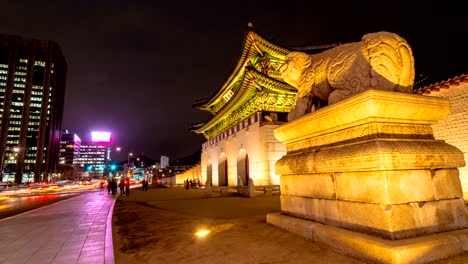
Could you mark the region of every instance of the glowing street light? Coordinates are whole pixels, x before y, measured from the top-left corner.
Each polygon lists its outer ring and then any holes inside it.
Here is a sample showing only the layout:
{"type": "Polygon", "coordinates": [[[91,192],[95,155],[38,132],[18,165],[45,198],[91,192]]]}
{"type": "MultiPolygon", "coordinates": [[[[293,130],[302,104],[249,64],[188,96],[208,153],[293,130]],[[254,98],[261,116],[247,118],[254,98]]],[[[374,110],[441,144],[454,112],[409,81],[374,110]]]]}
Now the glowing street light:
{"type": "Polygon", "coordinates": [[[116,151],[120,152],[121,151],[121,147],[117,147],[116,150],[116,151]]]}
{"type": "Polygon", "coordinates": [[[130,156],[133,156],[133,153],[129,152],[131,153],[128,153],[128,159],[127,166],[129,170],[129,162],[130,156]]]}

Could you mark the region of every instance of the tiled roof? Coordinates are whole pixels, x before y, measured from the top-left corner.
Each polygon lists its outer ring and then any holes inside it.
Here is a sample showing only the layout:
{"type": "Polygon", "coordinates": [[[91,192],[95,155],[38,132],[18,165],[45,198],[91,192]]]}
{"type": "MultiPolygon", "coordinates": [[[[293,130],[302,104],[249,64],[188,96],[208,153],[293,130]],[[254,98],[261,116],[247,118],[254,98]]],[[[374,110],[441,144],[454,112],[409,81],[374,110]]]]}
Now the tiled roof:
{"type": "Polygon", "coordinates": [[[297,89],[289,85],[259,72],[254,68],[248,66],[244,68],[246,73],[242,79],[239,90],[236,91],[229,101],[225,103],[219,111],[217,111],[213,117],[201,126],[193,127],[192,131],[196,133],[202,133],[205,131],[210,129],[223,119],[225,118],[231,113],[243,105],[254,96],[258,93],[262,93],[263,89],[268,91],[265,95],[270,96],[275,93],[286,94],[295,96],[297,89]]]}
{"type": "Polygon", "coordinates": [[[217,91],[211,96],[205,99],[195,101],[192,106],[202,110],[210,111],[209,109],[218,102],[233,83],[239,76],[243,74],[245,67],[255,54],[262,54],[266,52],[271,55],[278,58],[284,58],[290,50],[282,47],[268,40],[258,33],[254,31],[252,26],[250,24],[245,34],[243,44],[243,49],[241,55],[232,72],[217,91]]]}
{"type": "Polygon", "coordinates": [[[440,89],[447,89],[451,87],[452,86],[459,86],[461,82],[462,83],[468,83],[468,74],[461,74],[461,75],[442,81],[435,83],[436,84],[427,85],[423,87],[413,90],[413,93],[420,94],[430,94],[432,90],[433,91],[440,91],[440,89]]]}

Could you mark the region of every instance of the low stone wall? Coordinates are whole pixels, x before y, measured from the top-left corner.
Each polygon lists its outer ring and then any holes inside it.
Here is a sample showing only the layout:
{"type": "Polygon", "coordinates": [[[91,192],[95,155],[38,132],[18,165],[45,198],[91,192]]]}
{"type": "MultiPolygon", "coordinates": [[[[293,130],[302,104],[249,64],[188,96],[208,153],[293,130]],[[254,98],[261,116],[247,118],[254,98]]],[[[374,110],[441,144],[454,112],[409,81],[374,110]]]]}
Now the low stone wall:
{"type": "Polygon", "coordinates": [[[280,185],[256,186],[252,183],[248,186],[206,186],[205,189],[208,192],[218,192],[222,194],[234,194],[239,195],[245,197],[254,197],[260,195],[270,196],[275,195],[280,195],[280,185]]]}

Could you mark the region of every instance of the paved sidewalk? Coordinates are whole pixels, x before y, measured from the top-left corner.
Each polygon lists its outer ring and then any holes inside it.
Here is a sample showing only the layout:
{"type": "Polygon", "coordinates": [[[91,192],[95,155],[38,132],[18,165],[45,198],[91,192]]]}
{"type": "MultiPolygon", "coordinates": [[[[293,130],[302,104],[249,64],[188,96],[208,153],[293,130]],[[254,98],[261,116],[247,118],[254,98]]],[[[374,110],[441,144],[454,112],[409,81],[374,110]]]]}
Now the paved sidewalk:
{"type": "Polygon", "coordinates": [[[64,264],[75,263],[114,264],[114,256],[112,238],[112,213],[115,201],[115,197],[104,192],[90,192],[51,205],[12,217],[0,220],[0,264],[39,264],[43,263],[64,264]]]}

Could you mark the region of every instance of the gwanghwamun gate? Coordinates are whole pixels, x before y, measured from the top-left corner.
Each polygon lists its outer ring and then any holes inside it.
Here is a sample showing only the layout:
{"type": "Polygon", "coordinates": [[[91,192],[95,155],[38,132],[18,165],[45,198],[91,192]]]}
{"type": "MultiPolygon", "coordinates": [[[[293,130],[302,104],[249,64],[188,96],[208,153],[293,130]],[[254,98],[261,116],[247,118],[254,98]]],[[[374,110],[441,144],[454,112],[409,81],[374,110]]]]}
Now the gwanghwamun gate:
{"type": "MultiPolygon", "coordinates": [[[[210,119],[203,122],[192,124],[191,129],[194,133],[202,134],[207,140],[202,146],[201,162],[180,174],[176,175],[176,183],[181,184],[187,179],[198,179],[213,186],[228,187],[249,186],[249,181],[256,186],[280,186],[280,176],[275,173],[275,163],[287,153],[286,145],[276,139],[273,132],[275,128],[287,122],[287,116],[296,104],[297,89],[284,81],[281,76],[279,70],[289,52],[299,50],[306,53],[315,54],[337,46],[336,44],[298,48],[294,49],[281,46],[270,41],[257,32],[249,25],[245,33],[242,51],[235,67],[224,83],[208,98],[194,102],[193,107],[213,114],[210,119]]],[[[468,74],[462,74],[424,86],[416,84],[413,89],[413,94],[446,98],[450,100],[451,108],[449,115],[432,127],[435,138],[443,140],[461,150],[464,154],[465,161],[468,160],[468,74]]],[[[468,198],[468,170],[466,166],[458,170],[465,198],[468,198]]]]}

